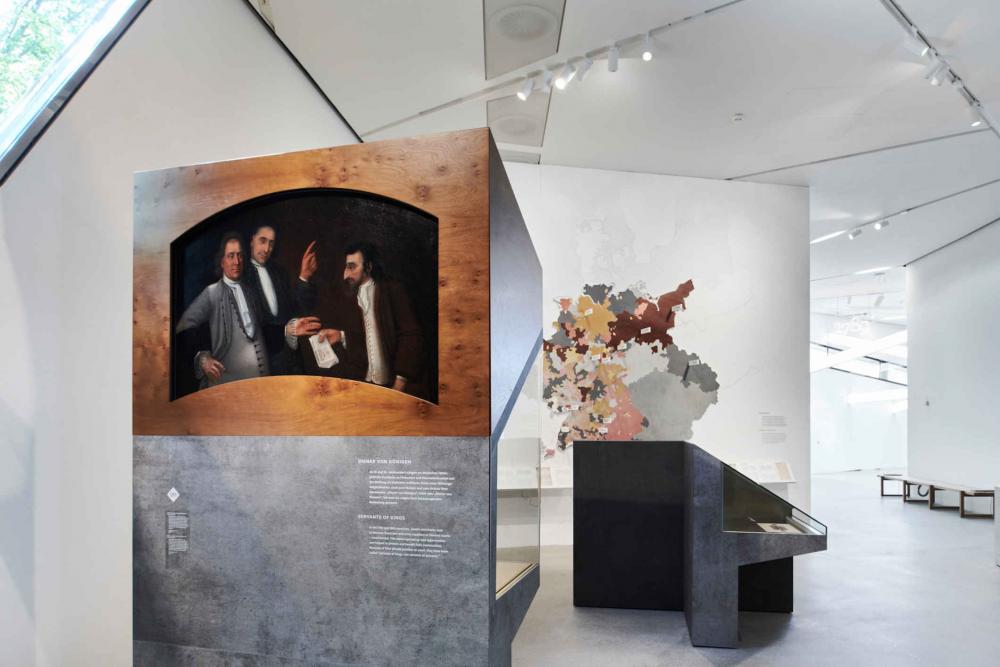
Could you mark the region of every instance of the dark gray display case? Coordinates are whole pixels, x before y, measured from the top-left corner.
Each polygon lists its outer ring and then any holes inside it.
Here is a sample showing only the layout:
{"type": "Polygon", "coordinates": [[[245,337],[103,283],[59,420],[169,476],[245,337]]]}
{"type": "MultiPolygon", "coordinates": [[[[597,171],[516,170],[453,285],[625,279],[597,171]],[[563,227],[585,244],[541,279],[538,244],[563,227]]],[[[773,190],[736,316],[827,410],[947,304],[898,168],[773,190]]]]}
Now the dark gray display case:
{"type": "Polygon", "coordinates": [[[735,648],[739,640],[738,625],[739,611],[792,612],[792,557],[826,549],[826,526],[689,442],[575,442],[574,447],[574,604],[578,606],[609,607],[685,611],[692,645],[735,648]]]}

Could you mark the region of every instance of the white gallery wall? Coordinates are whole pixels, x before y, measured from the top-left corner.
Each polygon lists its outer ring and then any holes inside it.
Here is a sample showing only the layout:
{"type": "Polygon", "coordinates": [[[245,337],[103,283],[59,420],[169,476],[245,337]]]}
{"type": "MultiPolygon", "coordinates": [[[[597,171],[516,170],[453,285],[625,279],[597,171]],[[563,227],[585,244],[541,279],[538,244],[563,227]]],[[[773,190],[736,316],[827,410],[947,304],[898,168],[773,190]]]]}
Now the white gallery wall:
{"type": "MultiPolygon", "coordinates": [[[[675,345],[696,354],[718,374],[718,401],[693,423],[690,440],[727,462],[778,460],[789,463],[798,482],[786,489],[792,503],[809,509],[809,299],[808,190],[803,188],[550,166],[505,163],[513,188],[542,264],[545,336],[550,337],[559,311],[558,297],[578,297],[585,284],[606,283],[619,290],[641,282],[651,295],[663,294],[691,278],[695,287],[672,332],[675,345]]],[[[543,543],[567,543],[571,538],[571,503],[568,489],[548,491],[543,499],[543,543]]],[[[543,410],[543,439],[553,444],[562,420],[543,410]]],[[[543,467],[571,466],[571,449],[543,461],[543,467]]]]}
{"type": "Polygon", "coordinates": [[[132,174],[137,171],[356,142],[352,134],[281,49],[242,0],[152,2],[70,102],[0,191],[0,343],[5,351],[0,384],[0,665],[131,665],[131,392],[132,174]]]}
{"type": "Polygon", "coordinates": [[[907,430],[907,412],[897,410],[895,401],[849,404],[847,399],[852,394],[886,391],[899,388],[877,380],[830,369],[825,369],[812,374],[811,393],[812,473],[824,473],[857,470],[902,468],[906,466],[907,430]]]}
{"type": "Polygon", "coordinates": [[[1000,319],[1000,224],[994,224],[907,266],[907,310],[910,356],[909,375],[908,470],[916,476],[988,488],[1000,484],[1000,347],[997,343],[1000,319]]]}
{"type": "MultiPolygon", "coordinates": [[[[811,374],[811,428],[812,442],[811,461],[813,473],[899,468],[906,467],[907,429],[907,413],[897,400],[849,404],[850,395],[905,390],[904,386],[832,369],[824,369],[811,374]]],[[[905,327],[898,324],[872,321],[867,318],[841,317],[813,312],[810,316],[810,340],[820,344],[827,344],[839,349],[851,346],[857,341],[878,339],[903,331],[905,327]],[[844,334],[855,340],[843,340],[844,334]]],[[[885,358],[892,358],[902,364],[906,363],[906,357],[896,358],[886,354],[885,358]]]]}

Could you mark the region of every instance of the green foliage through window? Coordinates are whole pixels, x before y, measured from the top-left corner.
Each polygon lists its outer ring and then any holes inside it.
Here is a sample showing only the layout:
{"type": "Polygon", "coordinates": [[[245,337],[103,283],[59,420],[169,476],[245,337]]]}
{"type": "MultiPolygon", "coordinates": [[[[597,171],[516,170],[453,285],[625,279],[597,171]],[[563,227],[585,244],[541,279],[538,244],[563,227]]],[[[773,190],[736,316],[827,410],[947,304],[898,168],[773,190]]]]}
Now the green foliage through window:
{"type": "Polygon", "coordinates": [[[0,86],[0,119],[4,116],[46,76],[48,70],[85,30],[108,4],[110,0],[0,0],[0,86]]]}

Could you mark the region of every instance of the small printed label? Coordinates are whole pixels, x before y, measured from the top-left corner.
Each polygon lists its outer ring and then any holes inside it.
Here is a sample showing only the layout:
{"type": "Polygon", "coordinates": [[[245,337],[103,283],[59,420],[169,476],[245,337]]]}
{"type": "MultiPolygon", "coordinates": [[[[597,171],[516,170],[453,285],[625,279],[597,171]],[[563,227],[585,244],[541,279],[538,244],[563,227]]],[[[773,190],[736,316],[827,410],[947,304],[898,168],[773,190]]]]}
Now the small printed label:
{"type": "Polygon", "coordinates": [[[166,494],[171,503],[174,503],[180,496],[179,492],[173,486],[166,494]]]}
{"type": "Polygon", "coordinates": [[[172,568],[180,565],[184,556],[189,550],[189,537],[190,533],[189,516],[188,512],[179,512],[167,511],[166,516],[166,568],[172,568]]]}
{"type": "Polygon", "coordinates": [[[640,335],[644,335],[648,334],[652,332],[652,328],[650,327],[645,327],[640,330],[640,335]]]}
{"type": "Polygon", "coordinates": [[[593,315],[593,308],[588,308],[584,313],[585,316],[588,316],[593,315]]]}
{"type": "Polygon", "coordinates": [[[600,434],[607,434],[608,432],[608,428],[606,427],[601,427],[597,429],[600,434]]]}
{"type": "Polygon", "coordinates": [[[684,309],[683,305],[679,304],[678,305],[674,305],[671,309],[671,311],[675,313],[680,312],[684,309]]]}
{"type": "Polygon", "coordinates": [[[689,362],[689,366],[693,366],[700,365],[701,363],[700,359],[694,358],[696,359],[691,359],[689,362]]]}

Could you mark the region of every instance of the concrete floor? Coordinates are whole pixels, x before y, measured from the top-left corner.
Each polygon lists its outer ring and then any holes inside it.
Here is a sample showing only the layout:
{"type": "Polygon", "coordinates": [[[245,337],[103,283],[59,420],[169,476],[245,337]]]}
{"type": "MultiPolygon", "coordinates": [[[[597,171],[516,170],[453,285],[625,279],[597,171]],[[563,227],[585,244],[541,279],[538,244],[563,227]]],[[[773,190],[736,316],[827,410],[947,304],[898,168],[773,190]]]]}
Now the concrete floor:
{"type": "Polygon", "coordinates": [[[690,646],[683,613],[580,608],[572,606],[572,547],[547,547],[542,550],[541,587],[513,644],[513,665],[553,667],[687,665],[832,665],[854,667],[862,665],[1000,665],[1000,568],[994,564],[993,523],[987,519],[960,519],[954,511],[931,511],[921,504],[903,504],[899,498],[881,498],[873,471],[813,476],[813,516],[829,526],[829,550],[795,558],[795,614],[741,613],[742,649],[709,649],[690,646]]]}

